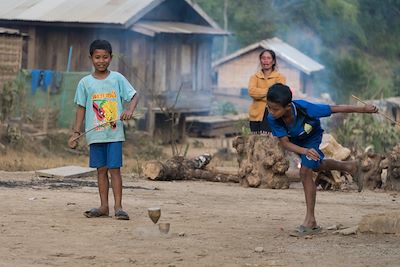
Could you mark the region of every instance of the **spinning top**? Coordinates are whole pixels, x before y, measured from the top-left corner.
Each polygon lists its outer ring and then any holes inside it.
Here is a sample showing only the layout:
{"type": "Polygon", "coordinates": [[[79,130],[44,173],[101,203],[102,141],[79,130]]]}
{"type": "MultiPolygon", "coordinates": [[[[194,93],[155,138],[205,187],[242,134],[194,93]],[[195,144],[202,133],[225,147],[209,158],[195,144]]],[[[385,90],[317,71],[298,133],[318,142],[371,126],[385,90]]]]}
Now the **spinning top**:
{"type": "Polygon", "coordinates": [[[153,208],[149,208],[148,210],[148,214],[150,218],[153,222],[155,224],[157,223],[161,215],[161,209],[159,207],[155,207],[153,208]]]}
{"type": "Polygon", "coordinates": [[[161,233],[166,234],[169,232],[170,228],[170,223],[159,223],[159,229],[161,233]]]}

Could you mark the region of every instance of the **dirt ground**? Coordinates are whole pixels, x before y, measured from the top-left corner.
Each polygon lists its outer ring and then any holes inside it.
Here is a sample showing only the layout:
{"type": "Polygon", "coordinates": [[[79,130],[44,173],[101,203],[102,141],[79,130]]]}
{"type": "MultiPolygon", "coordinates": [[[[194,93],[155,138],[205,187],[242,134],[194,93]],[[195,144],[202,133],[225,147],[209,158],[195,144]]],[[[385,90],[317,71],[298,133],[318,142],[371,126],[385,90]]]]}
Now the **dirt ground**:
{"type": "MultiPolygon", "coordinates": [[[[98,195],[94,177],[60,182],[49,179],[36,178],[34,172],[0,172],[1,245],[0,250],[0,266],[212,266],[399,266],[400,258],[399,248],[400,237],[393,235],[360,234],[348,236],[337,235],[328,230],[310,239],[290,237],[289,233],[302,222],[305,204],[302,190],[298,185],[288,190],[276,190],[243,188],[236,184],[228,184],[190,181],[170,182],[154,182],[125,175],[123,203],[131,217],[131,221],[119,221],[112,218],[89,219],[82,216],[85,210],[98,205],[98,195]],[[169,234],[160,234],[147,215],[147,208],[161,206],[162,214],[159,222],[168,222],[172,225],[169,234]]],[[[363,215],[398,210],[400,201],[393,192],[321,192],[317,196],[317,218],[321,226],[326,228],[334,224],[353,226],[359,222],[363,215]]]]}

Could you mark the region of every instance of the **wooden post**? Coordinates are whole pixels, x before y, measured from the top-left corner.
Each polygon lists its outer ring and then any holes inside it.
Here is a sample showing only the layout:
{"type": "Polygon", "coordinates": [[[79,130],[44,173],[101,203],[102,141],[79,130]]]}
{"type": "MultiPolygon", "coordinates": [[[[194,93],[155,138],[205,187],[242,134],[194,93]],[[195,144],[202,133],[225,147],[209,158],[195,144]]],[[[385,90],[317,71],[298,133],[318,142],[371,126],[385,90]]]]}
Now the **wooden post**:
{"type": "Polygon", "coordinates": [[[44,117],[43,124],[43,131],[46,135],[48,132],[48,124],[49,120],[50,104],[50,89],[48,86],[46,89],[46,105],[44,117]]]}

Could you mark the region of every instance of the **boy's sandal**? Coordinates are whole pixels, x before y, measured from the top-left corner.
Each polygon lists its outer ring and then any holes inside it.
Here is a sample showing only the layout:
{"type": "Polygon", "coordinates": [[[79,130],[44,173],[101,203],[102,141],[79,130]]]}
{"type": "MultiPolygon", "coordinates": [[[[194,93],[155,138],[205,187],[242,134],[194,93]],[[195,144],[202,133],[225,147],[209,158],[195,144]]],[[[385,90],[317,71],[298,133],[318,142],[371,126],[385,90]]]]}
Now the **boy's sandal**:
{"type": "Polygon", "coordinates": [[[96,208],[93,208],[89,210],[84,212],[84,216],[88,218],[94,218],[105,217],[109,217],[109,215],[101,212],[100,209],[96,208]]]}
{"type": "Polygon", "coordinates": [[[128,220],[130,219],[128,213],[122,210],[123,209],[119,209],[115,211],[115,218],[119,220],[128,220]]]}
{"type": "Polygon", "coordinates": [[[302,225],[301,224],[298,228],[291,233],[290,232],[290,236],[299,237],[304,237],[304,236],[316,234],[321,232],[322,228],[319,226],[318,225],[314,227],[306,227],[302,225]]]}

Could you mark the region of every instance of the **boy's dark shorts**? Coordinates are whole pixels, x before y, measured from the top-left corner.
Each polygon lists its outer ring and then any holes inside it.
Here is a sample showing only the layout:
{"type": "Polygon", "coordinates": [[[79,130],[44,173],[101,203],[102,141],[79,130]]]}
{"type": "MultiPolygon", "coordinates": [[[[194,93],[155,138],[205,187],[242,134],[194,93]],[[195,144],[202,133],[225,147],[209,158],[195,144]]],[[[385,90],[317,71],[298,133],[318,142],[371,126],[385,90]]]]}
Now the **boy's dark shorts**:
{"type": "Polygon", "coordinates": [[[122,142],[110,142],[108,143],[96,143],[90,144],[90,151],[89,156],[90,154],[89,167],[94,168],[106,167],[110,169],[122,167],[122,142]]]}
{"type": "Polygon", "coordinates": [[[324,154],[323,153],[319,148],[320,145],[322,141],[323,131],[314,134],[306,139],[293,141],[293,143],[299,146],[306,148],[313,148],[318,152],[320,156],[320,160],[316,161],[307,158],[306,155],[301,154],[300,156],[301,160],[301,165],[309,168],[314,170],[319,168],[324,158],[324,154]]]}

